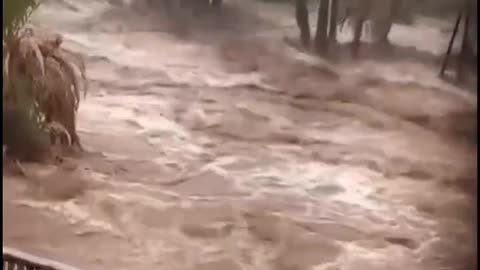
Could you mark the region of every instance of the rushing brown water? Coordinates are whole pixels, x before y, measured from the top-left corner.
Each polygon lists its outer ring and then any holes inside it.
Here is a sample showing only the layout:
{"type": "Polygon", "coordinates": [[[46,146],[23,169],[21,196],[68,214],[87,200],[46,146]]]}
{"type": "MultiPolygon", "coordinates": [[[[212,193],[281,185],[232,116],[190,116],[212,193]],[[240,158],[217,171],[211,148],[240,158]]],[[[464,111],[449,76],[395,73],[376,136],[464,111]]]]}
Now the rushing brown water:
{"type": "MultiPolygon", "coordinates": [[[[472,253],[472,232],[469,226],[471,203],[467,191],[476,180],[476,147],[458,136],[476,128],[476,95],[461,91],[438,80],[434,67],[411,60],[345,62],[333,65],[296,51],[281,42],[281,34],[291,32],[292,19],[288,6],[231,1],[224,11],[228,15],[211,14],[210,23],[217,21],[217,30],[198,25],[196,30],[181,36],[171,34],[157,12],[139,11],[140,6],[114,6],[102,1],[52,1],[45,2],[36,14],[33,24],[65,34],[65,45],[87,55],[90,96],[81,104],[78,121],[83,143],[90,153],[59,168],[25,164],[39,182],[25,181],[12,176],[4,177],[4,244],[90,269],[256,269],[329,269],[433,269],[463,269],[472,253]]],[[[431,26],[423,24],[415,28],[395,27],[391,35],[394,43],[416,47],[425,55],[441,51],[447,39],[431,26]]]]}

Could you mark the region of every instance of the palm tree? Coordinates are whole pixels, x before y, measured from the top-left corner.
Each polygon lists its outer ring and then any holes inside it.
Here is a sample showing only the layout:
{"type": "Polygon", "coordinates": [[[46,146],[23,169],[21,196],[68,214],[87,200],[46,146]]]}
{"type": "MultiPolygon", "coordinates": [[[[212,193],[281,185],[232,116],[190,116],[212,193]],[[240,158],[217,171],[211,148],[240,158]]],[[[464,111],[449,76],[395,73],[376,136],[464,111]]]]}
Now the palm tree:
{"type": "Polygon", "coordinates": [[[36,153],[26,153],[45,148],[41,146],[45,144],[44,137],[59,138],[64,146],[76,146],[81,149],[80,142],[76,132],[75,117],[79,105],[80,91],[86,89],[85,66],[81,57],[61,47],[63,39],[61,35],[39,35],[32,29],[24,29],[24,25],[40,2],[36,0],[3,0],[3,113],[4,125],[3,142],[8,148],[9,153],[17,152],[23,158],[36,153]]]}

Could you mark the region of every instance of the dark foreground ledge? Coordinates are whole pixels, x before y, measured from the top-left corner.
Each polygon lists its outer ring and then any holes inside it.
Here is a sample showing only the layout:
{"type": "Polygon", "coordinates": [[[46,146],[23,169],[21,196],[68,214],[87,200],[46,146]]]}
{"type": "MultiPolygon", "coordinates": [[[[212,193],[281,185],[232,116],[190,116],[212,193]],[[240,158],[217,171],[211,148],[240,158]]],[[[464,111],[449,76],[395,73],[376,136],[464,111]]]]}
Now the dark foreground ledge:
{"type": "Polygon", "coordinates": [[[3,247],[3,270],[12,270],[16,269],[29,270],[82,270],[80,269],[51,260],[31,255],[21,251],[11,248],[3,247]]]}

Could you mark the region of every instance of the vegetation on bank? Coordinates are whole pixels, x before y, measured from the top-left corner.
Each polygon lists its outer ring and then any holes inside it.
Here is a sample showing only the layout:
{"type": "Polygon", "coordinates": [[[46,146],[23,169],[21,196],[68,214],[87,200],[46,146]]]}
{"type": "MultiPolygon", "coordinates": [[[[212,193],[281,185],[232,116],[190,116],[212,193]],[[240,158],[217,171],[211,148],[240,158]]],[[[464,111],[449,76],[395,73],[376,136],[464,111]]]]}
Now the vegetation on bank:
{"type": "Polygon", "coordinates": [[[25,27],[28,20],[40,3],[38,0],[3,0],[3,7],[3,144],[7,146],[8,154],[16,158],[24,160],[40,160],[52,153],[53,145],[61,145],[63,149],[80,148],[80,143],[76,128],[76,114],[80,100],[81,92],[86,90],[85,64],[80,56],[61,47],[63,39],[61,35],[48,35],[44,33],[37,32],[32,28],[25,27]]]}

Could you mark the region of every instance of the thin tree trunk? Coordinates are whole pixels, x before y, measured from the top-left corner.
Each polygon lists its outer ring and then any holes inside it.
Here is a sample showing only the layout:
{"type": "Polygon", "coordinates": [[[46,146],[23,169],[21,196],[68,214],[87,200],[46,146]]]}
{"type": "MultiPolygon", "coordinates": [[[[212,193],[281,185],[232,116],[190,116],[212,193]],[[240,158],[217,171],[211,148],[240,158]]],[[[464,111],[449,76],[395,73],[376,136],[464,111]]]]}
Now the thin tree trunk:
{"type": "Polygon", "coordinates": [[[351,46],[351,50],[353,58],[357,58],[359,54],[359,51],[361,42],[361,38],[364,27],[364,24],[366,20],[364,16],[355,16],[352,23],[353,25],[353,40],[351,46]]]}
{"type": "Polygon", "coordinates": [[[469,21],[470,21],[470,17],[467,10],[465,15],[464,24],[464,31],[461,45],[461,49],[458,57],[457,68],[457,82],[463,82],[465,78],[464,69],[464,65],[466,64],[468,55],[467,49],[468,37],[468,28],[470,24],[469,21]]]}
{"type": "Polygon", "coordinates": [[[451,53],[455,39],[457,35],[462,17],[463,13],[459,13],[456,20],[453,31],[452,35],[451,35],[448,47],[443,59],[440,74],[441,78],[443,76],[447,67],[448,63],[449,57],[451,53]]]}
{"type": "Polygon", "coordinates": [[[329,40],[333,43],[337,42],[336,41],[337,31],[338,18],[337,20],[338,14],[338,0],[331,0],[331,4],[330,11],[331,9],[330,23],[329,36],[329,40]]]}
{"type": "Polygon", "coordinates": [[[302,43],[302,45],[306,48],[310,48],[311,36],[308,9],[307,10],[306,0],[296,0],[295,3],[296,18],[297,24],[300,30],[300,39],[302,43]]]}
{"type": "Polygon", "coordinates": [[[317,53],[322,54],[326,54],[328,51],[327,33],[328,23],[329,0],[320,0],[320,3],[318,11],[317,26],[315,40],[315,48],[317,53]]]}
{"type": "Polygon", "coordinates": [[[388,16],[385,17],[383,21],[380,21],[379,29],[380,30],[375,33],[377,41],[381,44],[389,44],[388,36],[390,32],[394,22],[395,18],[400,14],[400,10],[402,7],[402,0],[390,0],[389,7],[389,11],[388,16]]]}

